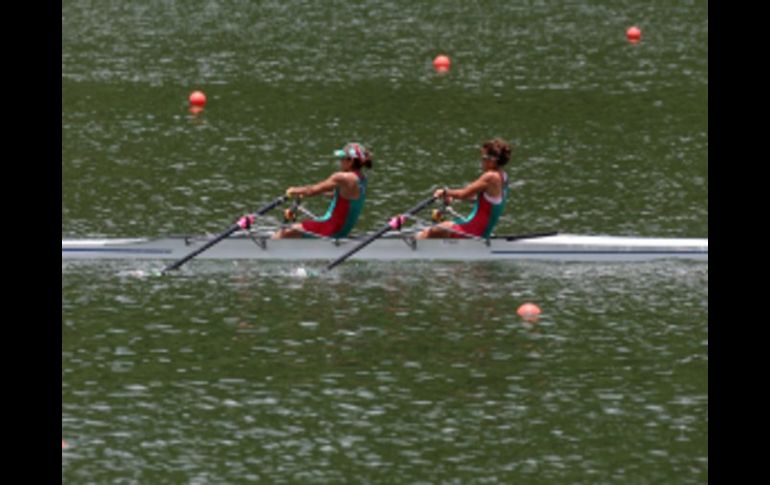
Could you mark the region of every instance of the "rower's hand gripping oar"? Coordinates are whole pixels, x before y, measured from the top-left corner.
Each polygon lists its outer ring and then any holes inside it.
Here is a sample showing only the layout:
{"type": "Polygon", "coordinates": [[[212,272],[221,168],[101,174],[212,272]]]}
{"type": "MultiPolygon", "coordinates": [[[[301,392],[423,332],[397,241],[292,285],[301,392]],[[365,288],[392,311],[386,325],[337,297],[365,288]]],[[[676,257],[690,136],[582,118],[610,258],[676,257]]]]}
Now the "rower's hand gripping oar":
{"type": "Polygon", "coordinates": [[[437,224],[444,221],[445,217],[444,217],[447,212],[454,213],[453,209],[451,207],[451,198],[446,195],[449,189],[444,186],[443,191],[441,196],[442,202],[441,208],[434,208],[431,214],[431,218],[433,222],[437,224]]]}
{"type": "Polygon", "coordinates": [[[284,223],[292,223],[296,221],[298,212],[299,212],[301,201],[301,197],[295,195],[289,208],[285,209],[283,215],[284,219],[284,223]]]}
{"type": "Polygon", "coordinates": [[[199,248],[191,252],[191,253],[166,267],[161,272],[162,274],[177,269],[186,262],[203,252],[240,229],[248,229],[254,222],[257,216],[263,215],[287,200],[287,196],[280,196],[261,208],[253,214],[249,214],[242,217],[225,231],[220,234],[199,248]]]}
{"type": "Polygon", "coordinates": [[[412,216],[429,205],[435,200],[435,195],[429,198],[424,200],[400,215],[393,217],[387,224],[346,253],[342,255],[327,265],[325,269],[327,271],[332,269],[374,241],[382,236],[387,232],[391,230],[396,230],[400,229],[407,216],[412,216]]]}

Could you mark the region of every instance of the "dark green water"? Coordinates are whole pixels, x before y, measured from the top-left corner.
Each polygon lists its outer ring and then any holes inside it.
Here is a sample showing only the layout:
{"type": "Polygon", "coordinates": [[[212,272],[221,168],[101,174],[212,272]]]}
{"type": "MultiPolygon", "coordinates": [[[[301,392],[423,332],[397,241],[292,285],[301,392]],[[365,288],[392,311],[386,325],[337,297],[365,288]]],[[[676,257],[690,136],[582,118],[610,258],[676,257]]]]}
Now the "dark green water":
{"type": "MultiPolygon", "coordinates": [[[[207,483],[276,482],[506,483],[632,482],[702,483],[708,480],[708,265],[670,262],[631,265],[527,264],[345,264],[330,276],[293,278],[294,264],[193,262],[171,278],[134,278],[131,271],[159,266],[153,263],[62,263],[62,436],[73,445],[62,454],[62,479],[71,483],[207,483]],[[535,326],[523,323],[514,312],[525,300],[539,303],[544,315],[535,326]]],[[[517,148],[509,169],[514,191],[497,232],[508,233],[556,229],[572,233],[688,237],[708,236],[708,14],[706,2],[211,2],[65,2],[62,11],[62,236],[140,236],[222,230],[237,216],[282,193],[287,186],[314,182],[333,171],[332,151],[351,139],[363,142],[376,154],[369,199],[359,229],[366,232],[426,196],[432,186],[462,184],[477,176],[479,142],[496,135],[516,141],[517,148]],[[210,100],[202,116],[189,115],[185,98],[193,89],[204,89],[210,100]],[[429,63],[441,51],[453,57],[450,74],[437,77],[429,63]],[[643,42],[630,46],[623,33],[633,23],[643,28],[643,42]]],[[[309,207],[320,213],[324,203],[314,200],[309,207]]]]}

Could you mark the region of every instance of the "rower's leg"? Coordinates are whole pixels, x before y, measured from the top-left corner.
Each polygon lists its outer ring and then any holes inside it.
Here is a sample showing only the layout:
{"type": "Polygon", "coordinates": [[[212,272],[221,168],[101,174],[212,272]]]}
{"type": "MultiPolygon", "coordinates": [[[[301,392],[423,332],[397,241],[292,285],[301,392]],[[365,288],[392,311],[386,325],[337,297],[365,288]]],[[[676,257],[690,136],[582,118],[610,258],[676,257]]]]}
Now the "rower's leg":
{"type": "Polygon", "coordinates": [[[437,225],[426,229],[417,234],[416,239],[439,238],[447,238],[452,237],[452,233],[444,228],[451,228],[455,223],[451,221],[445,221],[437,225]]]}
{"type": "Polygon", "coordinates": [[[298,223],[299,224],[294,224],[287,228],[282,229],[274,233],[271,238],[273,239],[294,238],[301,238],[305,232],[302,229],[302,225],[298,223]]]}

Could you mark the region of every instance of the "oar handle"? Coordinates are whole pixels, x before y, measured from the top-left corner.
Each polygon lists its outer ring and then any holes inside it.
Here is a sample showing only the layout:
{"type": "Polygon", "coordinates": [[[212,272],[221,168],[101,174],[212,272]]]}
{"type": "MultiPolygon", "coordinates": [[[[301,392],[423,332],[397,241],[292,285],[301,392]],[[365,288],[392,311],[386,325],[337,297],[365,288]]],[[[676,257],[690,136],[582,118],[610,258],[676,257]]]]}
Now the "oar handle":
{"type": "Polygon", "coordinates": [[[240,229],[248,228],[253,222],[256,217],[263,215],[288,199],[288,196],[280,196],[259,209],[253,214],[244,216],[226,230],[199,248],[177,261],[163,269],[160,273],[165,273],[177,269],[182,265],[199,254],[203,252],[240,229]]]}
{"type": "Polygon", "coordinates": [[[266,213],[284,202],[290,198],[284,195],[278,197],[258,210],[255,214],[258,216],[264,215],[266,213]]]}
{"type": "Polygon", "coordinates": [[[424,200],[402,214],[394,217],[380,229],[368,237],[351,250],[337,258],[326,266],[325,270],[328,271],[332,269],[392,229],[399,229],[406,217],[413,215],[432,203],[436,198],[432,196],[424,200]]]}

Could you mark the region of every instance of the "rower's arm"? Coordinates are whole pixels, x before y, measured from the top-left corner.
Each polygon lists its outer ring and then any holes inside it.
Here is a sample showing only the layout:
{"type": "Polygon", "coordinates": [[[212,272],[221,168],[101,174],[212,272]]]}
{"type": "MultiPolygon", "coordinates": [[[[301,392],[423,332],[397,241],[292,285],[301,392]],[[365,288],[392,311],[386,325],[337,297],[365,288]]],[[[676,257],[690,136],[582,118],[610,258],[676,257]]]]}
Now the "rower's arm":
{"type": "Polygon", "coordinates": [[[460,189],[447,189],[447,196],[458,199],[470,199],[475,198],[476,194],[485,190],[489,187],[489,177],[485,174],[475,181],[460,189]]]}
{"type": "Polygon", "coordinates": [[[287,194],[291,196],[297,195],[300,196],[311,196],[333,192],[333,190],[339,185],[339,174],[335,173],[327,179],[316,184],[312,185],[297,187],[291,187],[287,190],[287,194]]]}

